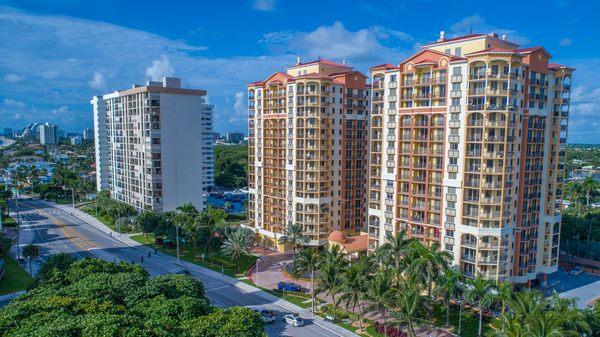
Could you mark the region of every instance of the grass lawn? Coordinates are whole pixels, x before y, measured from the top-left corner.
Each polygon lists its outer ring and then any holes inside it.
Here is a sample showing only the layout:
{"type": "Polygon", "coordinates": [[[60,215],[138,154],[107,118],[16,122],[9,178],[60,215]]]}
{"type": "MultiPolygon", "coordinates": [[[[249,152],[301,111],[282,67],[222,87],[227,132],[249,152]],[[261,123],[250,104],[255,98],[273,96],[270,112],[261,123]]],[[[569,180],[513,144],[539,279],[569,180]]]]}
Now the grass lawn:
{"type": "MultiPolygon", "coordinates": [[[[180,247],[180,259],[220,272],[222,271],[222,266],[224,266],[224,273],[229,276],[234,277],[244,276],[249,268],[255,264],[256,258],[255,256],[242,256],[239,260],[239,269],[237,269],[237,264],[228,257],[223,255],[218,251],[210,253],[205,260],[200,260],[195,257],[193,250],[184,245],[180,247]]],[[[155,242],[153,234],[144,235],[143,233],[138,235],[133,235],[131,238],[141,244],[156,248],[160,251],[173,256],[176,256],[176,249],[169,249],[162,247],[155,247],[154,242],[155,242]]],[[[199,252],[203,253],[205,249],[201,248],[199,252]]]]}
{"type": "Polygon", "coordinates": [[[310,299],[310,295],[303,295],[297,294],[285,293],[285,297],[282,292],[264,288],[253,283],[248,279],[243,279],[242,282],[246,283],[262,290],[296,305],[302,308],[310,308],[311,304],[310,302],[306,303],[306,301],[310,299]]]}
{"type": "Polygon", "coordinates": [[[5,262],[5,273],[2,279],[0,279],[0,295],[2,295],[10,293],[27,289],[27,288],[35,283],[34,279],[13,259],[7,255],[2,255],[1,257],[5,262]]]}
{"type": "Polygon", "coordinates": [[[113,218],[107,215],[103,215],[99,214],[97,218],[94,206],[86,205],[86,206],[81,208],[81,210],[95,217],[108,227],[113,230],[116,231],[115,222],[113,218]]]}
{"type": "MultiPolygon", "coordinates": [[[[476,337],[478,328],[478,313],[472,309],[463,307],[461,330],[461,337],[476,337]]],[[[435,303],[434,308],[434,324],[441,327],[445,325],[446,310],[445,305],[439,303],[435,303]]],[[[450,330],[456,333],[458,328],[459,312],[459,306],[451,306],[450,317],[450,323],[453,328],[450,330]]],[[[487,332],[490,319],[484,316],[483,327],[484,336],[487,332]]]]}

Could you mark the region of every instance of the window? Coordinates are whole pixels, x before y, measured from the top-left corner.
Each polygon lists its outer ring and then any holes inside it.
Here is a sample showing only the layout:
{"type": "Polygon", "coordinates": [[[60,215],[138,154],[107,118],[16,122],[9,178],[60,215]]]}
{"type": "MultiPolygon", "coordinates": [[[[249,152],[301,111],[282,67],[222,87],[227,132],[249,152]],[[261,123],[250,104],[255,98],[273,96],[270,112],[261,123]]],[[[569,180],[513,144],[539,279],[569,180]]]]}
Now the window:
{"type": "Polygon", "coordinates": [[[396,82],[397,79],[397,75],[393,74],[395,75],[391,75],[390,78],[390,82],[396,82]]]}
{"type": "Polygon", "coordinates": [[[460,57],[461,57],[461,53],[462,53],[461,47],[456,47],[455,50],[455,56],[460,57]]]}
{"type": "Polygon", "coordinates": [[[446,55],[447,54],[451,54],[451,50],[452,49],[448,48],[446,49],[445,50],[446,55]]]}
{"type": "Polygon", "coordinates": [[[453,67],[453,73],[451,74],[456,75],[461,75],[461,67],[453,67]]]}

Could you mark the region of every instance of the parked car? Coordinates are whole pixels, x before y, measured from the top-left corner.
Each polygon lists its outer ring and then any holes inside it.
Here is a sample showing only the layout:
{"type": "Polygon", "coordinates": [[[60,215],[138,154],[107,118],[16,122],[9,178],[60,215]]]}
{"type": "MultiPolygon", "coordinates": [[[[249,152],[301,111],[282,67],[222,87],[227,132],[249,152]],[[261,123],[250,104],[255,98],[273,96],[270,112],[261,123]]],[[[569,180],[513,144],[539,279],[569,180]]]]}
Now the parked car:
{"type": "Polygon", "coordinates": [[[573,268],[569,273],[571,275],[577,276],[582,274],[584,271],[584,267],[582,266],[577,266],[573,268]]]}
{"type": "Polygon", "coordinates": [[[277,316],[275,312],[270,310],[258,308],[252,308],[250,309],[260,314],[261,317],[266,324],[272,323],[275,321],[276,317],[277,316]]]}
{"type": "Polygon", "coordinates": [[[189,270],[185,269],[182,269],[177,271],[173,274],[189,275],[191,275],[191,272],[189,270]]]}
{"type": "Polygon", "coordinates": [[[298,327],[304,325],[304,321],[300,316],[299,314],[295,313],[291,314],[289,314],[284,316],[284,321],[288,324],[294,327],[298,327]]]}
{"type": "Polygon", "coordinates": [[[283,290],[287,291],[302,292],[303,290],[303,288],[298,284],[291,282],[279,282],[278,285],[278,290],[283,291],[283,290]]]}

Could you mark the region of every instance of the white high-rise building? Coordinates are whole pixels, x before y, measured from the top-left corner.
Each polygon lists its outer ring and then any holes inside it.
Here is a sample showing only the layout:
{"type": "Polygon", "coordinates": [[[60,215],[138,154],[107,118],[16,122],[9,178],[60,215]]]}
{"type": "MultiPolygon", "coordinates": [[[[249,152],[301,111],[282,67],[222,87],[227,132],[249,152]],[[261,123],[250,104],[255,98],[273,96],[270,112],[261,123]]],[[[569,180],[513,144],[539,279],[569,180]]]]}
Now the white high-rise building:
{"type": "Polygon", "coordinates": [[[59,135],[59,129],[57,125],[46,123],[39,125],[39,140],[42,145],[46,145],[57,144],[60,138],[59,135]]]}
{"type": "Polygon", "coordinates": [[[191,203],[198,209],[205,208],[205,191],[213,185],[214,157],[212,149],[212,106],[205,102],[206,90],[182,89],[179,78],[164,78],[162,82],[147,82],[146,86],[134,85],[131,89],[118,91],[101,96],[95,96],[91,101],[94,112],[94,133],[96,153],[97,190],[109,190],[112,197],[135,207],[139,210],[150,209],[157,211],[170,211],[185,203],[191,203]]]}

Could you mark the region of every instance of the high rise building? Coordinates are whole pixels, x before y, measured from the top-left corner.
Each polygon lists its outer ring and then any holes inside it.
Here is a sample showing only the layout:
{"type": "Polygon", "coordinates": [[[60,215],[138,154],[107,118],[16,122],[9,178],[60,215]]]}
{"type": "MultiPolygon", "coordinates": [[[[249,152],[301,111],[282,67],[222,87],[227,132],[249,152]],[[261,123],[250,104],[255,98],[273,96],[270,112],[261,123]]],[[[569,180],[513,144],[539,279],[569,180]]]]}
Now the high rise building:
{"type": "Polygon", "coordinates": [[[205,191],[213,184],[214,158],[212,143],[212,106],[205,103],[206,90],[182,89],[179,78],[164,78],[162,82],[149,82],[144,86],[134,85],[130,90],[123,90],[95,97],[91,101],[94,113],[97,183],[97,190],[109,190],[113,198],[129,204],[140,210],[149,208],[158,211],[170,211],[185,203],[191,203],[199,210],[205,206],[205,191]]]}
{"type": "Polygon", "coordinates": [[[226,137],[228,143],[233,143],[235,144],[243,142],[244,138],[244,134],[240,132],[228,132],[226,137]]]}
{"type": "Polygon", "coordinates": [[[14,134],[13,129],[11,128],[4,128],[4,136],[7,138],[13,138],[14,134]]]}
{"type": "Polygon", "coordinates": [[[48,123],[38,125],[39,140],[42,145],[50,145],[57,144],[60,139],[60,133],[58,126],[48,123]]]}
{"type": "Polygon", "coordinates": [[[83,138],[79,135],[78,135],[71,137],[70,140],[71,145],[82,145],[83,141],[83,138]]]}
{"type": "Polygon", "coordinates": [[[90,128],[87,128],[83,130],[83,140],[93,140],[94,138],[94,129],[90,128]]]}
{"type": "Polygon", "coordinates": [[[524,285],[538,278],[544,283],[547,274],[557,270],[561,216],[561,201],[568,119],[571,75],[574,69],[549,62],[551,55],[542,47],[523,48],[497,35],[474,34],[446,39],[442,31],[439,41],[423,46],[421,50],[396,65],[386,64],[372,68],[372,107],[370,121],[368,206],[369,250],[374,250],[384,242],[387,236],[405,230],[408,236],[428,244],[439,243],[440,248],[453,254],[453,262],[465,275],[473,277],[479,274],[490,279],[507,280],[524,285]]]}
{"type": "Polygon", "coordinates": [[[249,158],[249,223],[267,242],[281,250],[286,248],[276,244],[278,238],[285,232],[285,227],[299,223],[310,240],[310,245],[316,246],[326,243],[329,233],[338,229],[350,234],[365,230],[365,204],[366,153],[369,90],[366,84],[366,76],[346,65],[324,60],[302,63],[298,60],[297,64],[287,68],[284,72],[276,72],[263,81],[253,83],[248,86],[249,111],[248,132],[249,158]]]}

